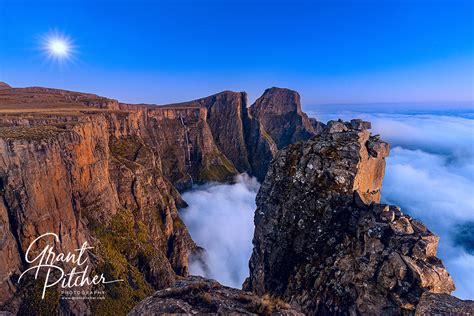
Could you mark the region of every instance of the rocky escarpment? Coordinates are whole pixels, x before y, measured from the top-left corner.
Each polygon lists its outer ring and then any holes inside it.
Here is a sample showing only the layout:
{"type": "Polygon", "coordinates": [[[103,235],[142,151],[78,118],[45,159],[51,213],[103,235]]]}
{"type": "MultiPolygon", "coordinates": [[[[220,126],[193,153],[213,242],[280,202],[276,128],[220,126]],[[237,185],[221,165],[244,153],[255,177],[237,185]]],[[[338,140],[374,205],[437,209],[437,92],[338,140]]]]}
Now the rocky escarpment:
{"type": "Polygon", "coordinates": [[[385,164],[384,158],[389,154],[388,145],[375,136],[371,136],[367,130],[371,124],[358,120],[348,123],[332,121],[322,134],[308,141],[291,145],[280,152],[273,162],[257,196],[257,209],[255,215],[254,249],[250,262],[250,276],[244,284],[244,289],[251,290],[259,295],[268,294],[279,297],[307,313],[336,314],[413,314],[424,293],[452,293],[455,284],[436,255],[438,240],[422,223],[401,212],[398,207],[379,203],[385,164]]]}
{"type": "MultiPolygon", "coordinates": [[[[184,189],[195,183],[211,181],[230,181],[240,170],[264,176],[266,168],[254,163],[259,160],[270,161],[276,152],[276,144],[256,119],[250,119],[247,110],[245,93],[226,92],[183,104],[163,106],[124,104],[114,100],[90,94],[36,87],[19,89],[3,84],[0,91],[0,223],[1,229],[0,250],[0,305],[2,309],[22,313],[35,309],[47,314],[62,312],[81,314],[92,312],[101,314],[125,312],[154,290],[172,285],[178,277],[188,275],[188,254],[199,250],[190,237],[177,211],[177,207],[185,204],[177,189],[184,189]],[[86,241],[95,248],[86,254],[95,274],[104,273],[108,279],[125,279],[122,282],[98,287],[106,293],[106,300],[60,300],[59,288],[51,289],[44,300],[39,297],[38,281],[27,278],[18,283],[19,274],[30,266],[25,260],[25,251],[35,238],[47,232],[59,235],[60,243],[54,243],[54,251],[66,253],[78,248],[86,241]],[[255,148],[250,135],[257,135],[255,148]]],[[[33,246],[34,253],[38,253],[44,243],[33,246]]],[[[64,262],[64,269],[71,269],[72,265],[64,262]]],[[[283,102],[277,106],[287,107],[283,102]]]]}
{"type": "Polygon", "coordinates": [[[245,92],[239,92],[225,91],[212,96],[183,103],[170,105],[175,108],[192,107],[199,107],[207,109],[207,120],[214,142],[219,149],[232,163],[239,172],[247,172],[262,181],[265,176],[270,162],[279,150],[289,144],[301,140],[306,140],[322,131],[324,125],[317,121],[311,122],[301,109],[300,96],[296,91],[275,87],[266,90],[262,96],[247,108],[247,96],[245,92]]]}
{"type": "Polygon", "coordinates": [[[239,172],[250,171],[250,167],[247,149],[247,145],[245,141],[245,122],[247,118],[247,94],[244,92],[225,91],[205,98],[173,105],[175,107],[182,107],[195,106],[207,109],[207,121],[213,137],[214,141],[219,149],[234,165],[239,172]]]}
{"type": "MultiPolygon", "coordinates": [[[[202,183],[210,181],[231,181],[238,172],[233,163],[219,149],[214,141],[213,134],[208,124],[207,117],[207,109],[199,106],[177,107],[172,106],[136,108],[131,106],[120,105],[121,109],[129,110],[127,115],[134,124],[127,130],[132,133],[137,133],[157,154],[160,158],[164,175],[179,189],[189,188],[194,183],[202,183]]],[[[121,126],[116,126],[119,131],[121,126]]]]}
{"type": "Polygon", "coordinates": [[[286,146],[297,141],[307,139],[315,135],[314,128],[306,114],[302,112],[299,94],[295,91],[287,89],[274,88],[266,89],[262,96],[256,100],[254,104],[250,107],[249,111],[252,117],[258,120],[263,128],[275,143],[279,150],[286,146]]]}
{"type": "MultiPolygon", "coordinates": [[[[205,108],[175,110],[167,108],[149,109],[143,106],[128,107],[112,100],[91,95],[52,89],[28,88],[24,89],[4,89],[0,95],[0,214],[2,228],[0,302],[2,309],[23,313],[33,308],[47,314],[61,311],[82,314],[92,312],[102,314],[113,312],[124,313],[155,289],[172,285],[178,275],[187,276],[188,255],[197,248],[177,213],[177,206],[184,204],[172,181],[179,187],[182,178],[193,172],[209,176],[197,180],[206,181],[212,179],[212,172],[205,171],[224,167],[229,163],[212,141],[206,122],[205,108]],[[85,240],[95,249],[87,254],[95,274],[104,273],[108,280],[123,279],[127,281],[105,286],[106,300],[81,300],[59,301],[59,289],[50,289],[45,300],[40,298],[40,282],[27,278],[18,283],[18,275],[30,265],[25,260],[25,252],[33,240],[44,233],[56,233],[61,243],[54,243],[54,251],[66,253],[80,247],[85,240]],[[188,169],[189,156],[199,162],[188,169]],[[182,166],[185,174],[172,172],[182,166]]],[[[34,253],[38,252],[44,244],[33,247],[34,253]]],[[[63,267],[69,271],[73,266],[65,263],[63,267]]],[[[229,177],[236,171],[230,166],[229,177]]]]}

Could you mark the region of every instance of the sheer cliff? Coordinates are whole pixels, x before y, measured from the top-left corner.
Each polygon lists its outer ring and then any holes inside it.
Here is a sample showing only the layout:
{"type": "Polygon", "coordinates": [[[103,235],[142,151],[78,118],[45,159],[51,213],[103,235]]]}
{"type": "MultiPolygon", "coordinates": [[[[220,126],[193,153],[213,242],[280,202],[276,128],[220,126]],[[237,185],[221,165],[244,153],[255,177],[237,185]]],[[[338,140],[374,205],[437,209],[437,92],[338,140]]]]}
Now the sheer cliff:
{"type": "Polygon", "coordinates": [[[5,264],[1,269],[2,304],[5,309],[24,313],[34,307],[40,307],[43,313],[57,313],[60,306],[64,312],[80,314],[91,312],[103,313],[107,310],[127,311],[154,288],[161,288],[173,283],[177,275],[187,275],[187,254],[196,248],[177,212],[177,205],[182,202],[178,192],[164,174],[160,157],[137,126],[139,114],[119,111],[116,101],[59,91],[36,89],[2,91],[2,109],[0,133],[0,178],[2,233],[1,257],[5,264]],[[33,281],[24,280],[17,284],[18,274],[29,266],[24,257],[26,250],[34,239],[47,232],[58,234],[60,242],[55,245],[57,252],[67,252],[78,248],[85,240],[95,248],[88,255],[97,273],[104,273],[110,279],[119,279],[128,276],[127,281],[110,285],[111,294],[101,304],[82,300],[59,302],[57,290],[51,289],[50,296],[43,300],[39,297],[33,281]]]}
{"type": "MultiPolygon", "coordinates": [[[[0,93],[0,223],[2,228],[0,282],[0,304],[4,310],[25,312],[34,307],[44,313],[71,312],[79,314],[91,312],[106,313],[114,310],[119,313],[127,311],[153,290],[171,286],[178,277],[188,275],[188,255],[201,251],[192,240],[177,211],[178,206],[185,205],[178,190],[189,188],[192,184],[213,181],[231,181],[238,172],[246,172],[264,177],[267,165],[256,163],[261,160],[269,162],[276,153],[276,142],[265,131],[263,125],[248,114],[246,94],[227,91],[206,98],[184,103],[164,106],[127,104],[91,94],[45,88],[14,88],[2,83],[0,93]],[[85,240],[95,248],[86,255],[97,273],[103,273],[110,279],[118,279],[126,275],[126,281],[106,286],[108,295],[105,301],[93,302],[80,300],[59,302],[59,293],[56,289],[44,300],[40,299],[31,279],[17,283],[20,273],[30,266],[25,260],[25,252],[33,240],[46,232],[58,234],[60,242],[55,244],[55,252],[65,252],[78,248],[85,240]]],[[[283,98],[273,106],[288,107],[283,98]]],[[[33,249],[38,253],[41,245],[36,243],[33,249]]],[[[282,93],[296,93],[282,89],[282,93]]]]}

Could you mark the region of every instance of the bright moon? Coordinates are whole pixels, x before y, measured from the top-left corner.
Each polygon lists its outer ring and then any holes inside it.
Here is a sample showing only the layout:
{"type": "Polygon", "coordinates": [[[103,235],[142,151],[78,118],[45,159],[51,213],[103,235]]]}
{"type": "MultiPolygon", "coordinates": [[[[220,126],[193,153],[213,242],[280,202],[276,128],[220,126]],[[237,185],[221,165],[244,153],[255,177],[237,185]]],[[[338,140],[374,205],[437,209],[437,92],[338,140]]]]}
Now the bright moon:
{"type": "Polygon", "coordinates": [[[74,59],[75,47],[71,38],[63,33],[56,31],[54,31],[42,37],[42,48],[48,58],[48,59],[61,63],[69,61],[74,59]]]}
{"type": "Polygon", "coordinates": [[[48,48],[51,54],[55,55],[59,57],[67,56],[70,50],[70,46],[69,45],[66,41],[59,39],[51,39],[48,44],[48,48]]]}

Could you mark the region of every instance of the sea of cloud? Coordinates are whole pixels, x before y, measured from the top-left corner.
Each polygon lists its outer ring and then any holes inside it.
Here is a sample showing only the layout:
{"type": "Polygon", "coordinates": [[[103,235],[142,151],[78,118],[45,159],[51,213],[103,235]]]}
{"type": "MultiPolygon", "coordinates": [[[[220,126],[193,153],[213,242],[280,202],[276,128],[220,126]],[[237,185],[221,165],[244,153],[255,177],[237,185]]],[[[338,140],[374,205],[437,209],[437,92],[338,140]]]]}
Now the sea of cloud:
{"type": "MultiPolygon", "coordinates": [[[[431,230],[441,237],[437,255],[441,257],[455,281],[457,288],[454,295],[466,299],[474,299],[474,118],[472,111],[451,113],[446,111],[423,112],[387,113],[379,112],[375,109],[370,112],[344,111],[308,111],[309,115],[325,122],[331,119],[343,119],[360,118],[372,122],[372,132],[381,135],[383,139],[391,144],[391,153],[387,160],[387,165],[382,194],[383,201],[401,206],[404,212],[425,222],[431,230]]],[[[233,185],[211,184],[198,187],[182,196],[191,205],[180,212],[194,240],[208,251],[207,261],[210,269],[206,273],[198,263],[191,264],[191,272],[216,279],[226,285],[240,287],[248,272],[248,261],[252,250],[254,199],[259,186],[255,180],[241,175],[233,185]]]]}
{"type": "Polygon", "coordinates": [[[195,187],[192,191],[184,193],[183,198],[190,205],[179,212],[188,228],[192,237],[198,245],[206,249],[207,256],[206,261],[208,269],[204,269],[198,260],[190,263],[190,273],[200,275],[217,280],[223,284],[232,287],[241,288],[243,282],[249,274],[248,262],[252,252],[252,241],[254,228],[253,217],[256,206],[255,199],[259,184],[256,179],[244,174],[236,177],[236,184],[223,184],[211,183],[195,187]]]}

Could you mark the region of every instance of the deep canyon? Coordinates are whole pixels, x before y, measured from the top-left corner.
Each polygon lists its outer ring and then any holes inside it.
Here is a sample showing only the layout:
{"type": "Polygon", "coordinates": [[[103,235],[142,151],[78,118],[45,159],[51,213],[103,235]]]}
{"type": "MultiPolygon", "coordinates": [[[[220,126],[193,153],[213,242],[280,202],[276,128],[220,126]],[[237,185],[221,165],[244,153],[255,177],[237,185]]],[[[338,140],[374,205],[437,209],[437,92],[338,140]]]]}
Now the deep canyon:
{"type": "Polygon", "coordinates": [[[310,118],[302,111],[299,93],[288,89],[270,88],[249,107],[245,92],[226,91],[202,99],[171,105],[126,104],[91,94],[44,88],[16,88],[0,84],[0,222],[2,229],[0,269],[0,304],[2,310],[23,315],[35,310],[40,314],[81,314],[224,313],[341,314],[368,313],[417,314],[436,311],[472,312],[474,303],[450,296],[455,287],[453,281],[436,254],[438,239],[424,224],[411,217],[409,200],[403,208],[379,203],[389,145],[369,132],[370,123],[361,120],[321,122],[310,118]],[[104,301],[60,300],[60,289],[51,289],[44,300],[33,277],[17,283],[19,274],[30,266],[23,255],[31,242],[45,232],[56,232],[61,242],[54,245],[58,251],[78,248],[85,240],[95,247],[87,254],[95,272],[125,281],[98,287],[106,293],[104,301]],[[206,219],[223,230],[234,225],[223,242],[229,245],[236,241],[246,245],[239,251],[226,255],[228,260],[241,260],[231,271],[217,264],[224,258],[205,259],[217,255],[222,248],[209,246],[204,250],[189,233],[186,223],[195,231],[199,231],[200,222],[193,218],[193,207],[199,203],[205,204],[223,194],[213,182],[227,183],[224,189],[248,202],[259,187],[255,181],[235,177],[245,172],[262,183],[256,198],[255,233],[248,223],[253,217],[247,203],[239,204],[239,199],[228,202],[244,214],[232,224],[232,217],[209,211],[206,219]],[[225,284],[234,286],[245,276],[244,290],[232,289],[211,280],[189,276],[189,272],[198,269],[212,276],[227,274],[225,284]],[[197,186],[208,194],[200,203],[188,190],[197,186]],[[250,272],[246,275],[241,268],[250,255],[250,272]],[[253,251],[248,251],[249,229],[253,237],[253,251]]]}

